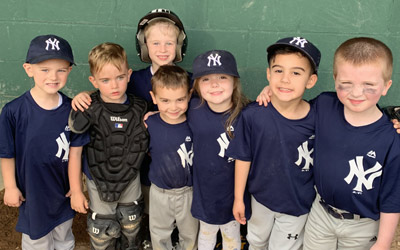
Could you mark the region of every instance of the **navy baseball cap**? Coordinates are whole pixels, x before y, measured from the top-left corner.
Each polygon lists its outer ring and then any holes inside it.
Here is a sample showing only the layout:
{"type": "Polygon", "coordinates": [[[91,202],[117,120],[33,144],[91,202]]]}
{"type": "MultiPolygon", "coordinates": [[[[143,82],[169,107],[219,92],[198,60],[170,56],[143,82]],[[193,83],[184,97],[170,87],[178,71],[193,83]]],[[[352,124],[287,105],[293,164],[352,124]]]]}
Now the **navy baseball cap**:
{"type": "Polygon", "coordinates": [[[234,57],[230,52],[223,50],[212,50],[204,53],[198,56],[194,59],[193,66],[193,72],[192,79],[196,79],[205,75],[214,74],[225,74],[240,78],[239,74],[237,70],[237,66],[236,61],[234,57]]]}
{"type": "Polygon", "coordinates": [[[75,64],[73,55],[71,47],[69,43],[64,39],[58,36],[54,35],[41,35],[43,36],[38,36],[34,38],[31,42],[27,53],[26,62],[27,63],[35,64],[46,60],[53,59],[63,59],[67,61],[72,65],[75,64]]]}
{"type": "Polygon", "coordinates": [[[273,53],[272,52],[280,48],[286,47],[287,46],[292,47],[300,51],[305,54],[313,65],[315,70],[315,73],[317,73],[321,57],[321,54],[318,48],[309,41],[304,38],[300,37],[288,37],[279,40],[275,43],[271,45],[267,48],[268,58],[268,63],[270,60],[270,58],[273,53]]]}

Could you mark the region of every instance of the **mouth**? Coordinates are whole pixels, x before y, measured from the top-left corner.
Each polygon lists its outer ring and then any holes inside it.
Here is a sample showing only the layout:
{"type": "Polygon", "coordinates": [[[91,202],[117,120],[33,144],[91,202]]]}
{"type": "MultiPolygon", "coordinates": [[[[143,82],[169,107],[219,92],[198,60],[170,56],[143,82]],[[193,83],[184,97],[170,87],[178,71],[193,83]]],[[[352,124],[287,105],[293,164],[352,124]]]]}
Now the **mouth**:
{"type": "Polygon", "coordinates": [[[351,99],[349,100],[351,104],[356,105],[358,105],[364,102],[364,100],[357,100],[351,99]]]}
{"type": "Polygon", "coordinates": [[[213,96],[217,96],[222,94],[224,92],[222,91],[216,91],[208,93],[213,96]]]}
{"type": "Polygon", "coordinates": [[[112,92],[111,95],[113,96],[117,96],[121,93],[117,92],[112,92]]]}
{"type": "Polygon", "coordinates": [[[279,92],[285,93],[289,93],[293,91],[290,89],[280,87],[278,88],[279,92]]]}
{"type": "Polygon", "coordinates": [[[163,61],[164,61],[168,60],[169,56],[167,55],[158,55],[157,58],[158,58],[163,61]]]}
{"type": "Polygon", "coordinates": [[[57,82],[55,83],[46,83],[47,86],[54,88],[59,86],[59,83],[57,82]]]}

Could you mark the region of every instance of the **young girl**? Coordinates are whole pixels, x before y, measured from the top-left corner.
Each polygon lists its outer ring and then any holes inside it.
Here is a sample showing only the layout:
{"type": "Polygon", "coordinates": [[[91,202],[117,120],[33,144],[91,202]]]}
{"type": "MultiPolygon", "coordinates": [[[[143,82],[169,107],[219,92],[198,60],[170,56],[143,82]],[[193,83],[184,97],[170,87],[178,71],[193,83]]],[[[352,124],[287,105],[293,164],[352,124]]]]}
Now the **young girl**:
{"type": "Polygon", "coordinates": [[[193,166],[193,199],[191,211],[193,216],[200,220],[200,227],[198,245],[199,250],[209,249],[213,250],[216,243],[216,236],[220,229],[223,240],[223,250],[240,249],[241,245],[240,234],[240,224],[234,219],[232,211],[234,196],[234,161],[225,156],[225,152],[229,144],[229,140],[233,137],[235,121],[241,110],[249,101],[241,92],[241,87],[235,59],[231,53],[221,50],[212,50],[200,55],[194,60],[193,69],[194,89],[199,97],[192,97],[188,114],[188,122],[193,134],[193,149],[194,153],[193,166]]]}

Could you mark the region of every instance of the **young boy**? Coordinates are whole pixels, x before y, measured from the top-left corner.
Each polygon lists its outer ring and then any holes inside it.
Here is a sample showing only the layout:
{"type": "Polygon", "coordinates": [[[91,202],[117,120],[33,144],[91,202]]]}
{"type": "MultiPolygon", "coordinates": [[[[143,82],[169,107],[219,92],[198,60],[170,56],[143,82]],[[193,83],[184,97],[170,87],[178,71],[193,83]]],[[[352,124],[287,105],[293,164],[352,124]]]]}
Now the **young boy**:
{"type": "Polygon", "coordinates": [[[152,184],[150,190],[150,230],[153,249],[172,249],[171,236],[174,229],[174,220],[179,230],[180,249],[197,249],[198,220],[193,217],[190,212],[193,194],[192,187],[192,163],[193,157],[192,134],[186,120],[186,113],[190,96],[190,81],[187,72],[178,66],[164,65],[159,68],[152,78],[152,89],[150,93],[154,104],[158,105],[159,113],[150,117],[146,120],[150,137],[150,153],[152,157],[152,161],[150,165],[149,178],[152,184]]]}
{"type": "Polygon", "coordinates": [[[235,136],[229,146],[227,154],[236,160],[235,165],[235,197],[233,212],[236,220],[242,224],[246,224],[245,209],[250,209],[244,205],[243,198],[246,186],[252,196],[251,201],[252,216],[248,222],[248,233],[247,238],[251,249],[290,250],[301,249],[303,238],[305,222],[315,196],[314,185],[312,175],[315,113],[312,106],[302,99],[305,90],[313,87],[317,81],[317,72],[321,55],[319,50],[309,41],[300,37],[289,37],[280,40],[267,48],[268,58],[267,78],[270,84],[271,94],[271,104],[266,108],[253,103],[243,110],[235,130],[235,136]]]}
{"type": "Polygon", "coordinates": [[[16,230],[22,233],[22,249],[73,249],[75,244],[71,228],[74,212],[71,208],[68,196],[69,189],[68,176],[68,161],[69,147],[85,145],[87,141],[84,137],[73,134],[68,126],[68,115],[71,109],[71,100],[59,91],[65,86],[74,61],[72,50],[68,42],[62,38],[54,35],[43,35],[35,38],[31,41],[24,66],[26,74],[34,80],[34,87],[19,97],[5,105],[0,116],[0,157],[5,188],[4,203],[12,207],[19,207],[19,215],[16,230]]]}
{"type": "MultiPolygon", "coordinates": [[[[83,111],[71,111],[69,123],[72,131],[79,133],[90,131],[90,143],[85,146],[85,155],[88,161],[88,169],[83,169],[88,178],[87,185],[90,202],[90,210],[87,223],[93,249],[114,249],[121,232],[121,236],[118,249],[136,249],[137,245],[136,238],[139,228],[142,212],[142,202],[139,173],[140,166],[148,146],[148,135],[143,123],[143,116],[147,109],[146,101],[125,93],[132,70],[129,68],[125,50],[119,45],[112,43],[103,43],[93,48],[89,54],[89,63],[91,74],[89,78],[94,87],[99,90],[91,95],[92,103],[89,109],[83,111]]],[[[83,147],[71,147],[69,176],[71,188],[71,207],[78,212],[85,213],[88,205],[81,188],[81,168],[80,161],[83,147]]]]}
{"type": "Polygon", "coordinates": [[[353,38],[345,42],[336,50],[334,58],[334,76],[336,93],[323,93],[315,101],[317,117],[316,123],[315,152],[315,162],[314,175],[318,194],[312,206],[306,227],[304,243],[304,249],[389,249],[398,223],[400,208],[400,186],[398,181],[400,177],[400,139],[388,117],[382,113],[377,104],[381,96],[386,95],[392,83],[391,79],[393,59],[390,49],[383,43],[372,38],[353,38]]]}

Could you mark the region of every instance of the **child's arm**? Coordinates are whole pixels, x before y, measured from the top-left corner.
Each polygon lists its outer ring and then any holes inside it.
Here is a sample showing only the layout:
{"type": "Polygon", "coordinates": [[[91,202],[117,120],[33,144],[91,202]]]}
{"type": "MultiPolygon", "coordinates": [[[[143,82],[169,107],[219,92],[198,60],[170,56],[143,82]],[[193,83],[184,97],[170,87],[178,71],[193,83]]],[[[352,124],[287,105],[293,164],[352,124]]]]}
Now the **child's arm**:
{"type": "Polygon", "coordinates": [[[269,102],[271,101],[270,97],[271,95],[271,91],[269,86],[267,85],[260,93],[257,97],[256,100],[256,102],[258,102],[260,106],[263,105],[266,107],[267,107],[269,102]]]}
{"type": "Polygon", "coordinates": [[[233,214],[236,220],[241,224],[246,224],[245,209],[245,205],[243,199],[248,176],[251,163],[252,162],[243,161],[239,160],[235,160],[235,179],[234,196],[235,196],[233,208],[233,214]]]}
{"type": "Polygon", "coordinates": [[[11,207],[19,207],[25,199],[17,186],[16,182],[15,173],[15,158],[1,158],[1,162],[2,174],[4,182],[5,191],[4,196],[4,204],[11,207]]]}
{"type": "Polygon", "coordinates": [[[70,147],[69,158],[68,168],[68,172],[70,187],[70,192],[69,192],[71,200],[71,208],[77,212],[86,214],[88,208],[89,208],[87,199],[83,193],[82,188],[82,176],[81,163],[82,157],[81,159],[83,147],[81,146],[79,147],[70,147]]]}
{"type": "Polygon", "coordinates": [[[395,234],[400,215],[400,213],[382,213],[381,211],[380,215],[379,230],[377,240],[375,244],[371,247],[371,250],[390,250],[392,241],[395,234]]]}
{"type": "Polygon", "coordinates": [[[90,94],[94,92],[92,91],[83,91],[76,95],[71,102],[71,105],[74,110],[77,111],[78,109],[83,112],[86,110],[84,109],[88,109],[91,104],[92,99],[91,101],[90,94]]]}

